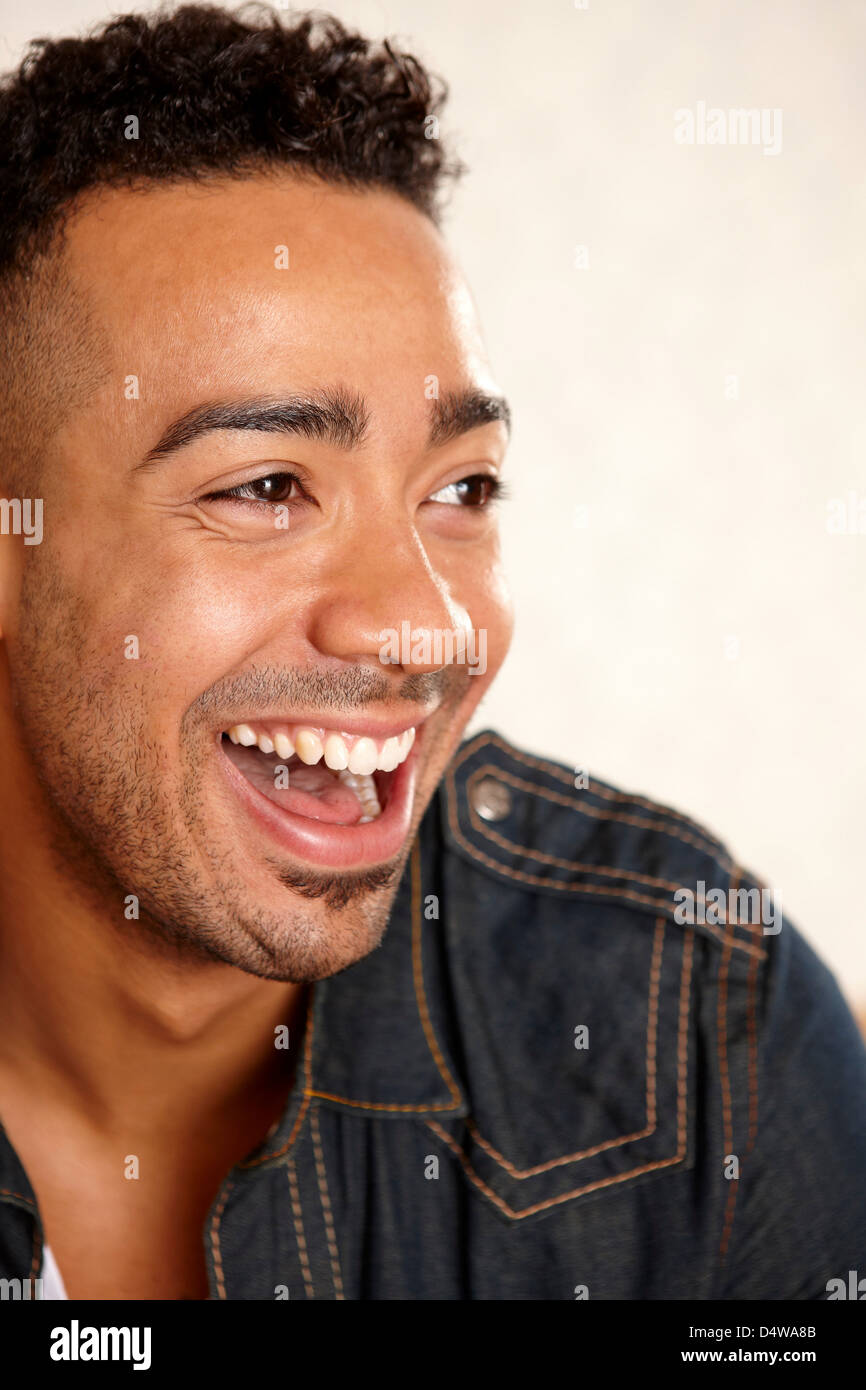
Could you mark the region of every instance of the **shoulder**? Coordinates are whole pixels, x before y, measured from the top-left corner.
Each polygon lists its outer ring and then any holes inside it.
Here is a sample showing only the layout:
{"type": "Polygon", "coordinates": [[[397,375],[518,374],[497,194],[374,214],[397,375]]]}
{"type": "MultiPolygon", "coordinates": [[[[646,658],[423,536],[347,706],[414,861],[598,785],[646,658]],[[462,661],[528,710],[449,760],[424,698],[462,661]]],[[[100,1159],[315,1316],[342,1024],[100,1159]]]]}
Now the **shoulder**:
{"type": "Polygon", "coordinates": [[[704,920],[690,925],[677,921],[677,892],[685,886],[701,894],[700,884],[728,887],[739,874],[724,846],[700,825],[667,807],[516,748],[491,731],[465,742],[451,762],[441,792],[445,937],[463,1052],[479,1080],[469,1091],[479,1131],[508,1162],[505,1173],[534,1174],[518,1190],[538,1189],[538,1201],[571,1201],[607,1186],[621,1194],[634,1182],[657,1181],[693,1166],[701,1139],[693,1097],[706,1091],[706,1068],[724,1065],[743,1094],[745,1015],[767,953],[759,931],[704,920]],[[712,999],[720,991],[724,997],[723,1024],[717,1041],[719,1014],[712,999]],[[527,1115],[516,1117],[514,1096],[523,1096],[527,1115]]]}
{"type": "MultiPolygon", "coordinates": [[[[795,1221],[806,1175],[832,1159],[837,1188],[850,1195],[851,1158],[864,1147],[851,1114],[862,1115],[866,1054],[833,976],[792,924],[780,915],[771,887],[737,863],[714,833],[674,809],[522,750],[489,730],[465,742],[451,762],[440,793],[447,944],[462,1046],[474,1084],[469,1086],[478,1134],[478,1160],[513,1218],[652,1181],[670,1194],[672,1222],[682,1195],[676,1175],[697,1168],[702,1174],[706,1227],[713,1234],[713,1266],[744,1279],[740,1260],[769,1220],[796,1267],[789,1279],[775,1258],[763,1263],[744,1296],[768,1296],[774,1280],[802,1298],[849,1249],[845,1224],[830,1200],[814,1199],[812,1218],[832,1259],[782,1236],[795,1221]],[[817,1129],[802,1146],[802,1165],[789,1186],[778,1182],[778,1167],[803,1118],[804,1082],[812,1096],[817,1129]],[[732,1204],[724,1167],[734,1155],[745,1177],[740,1204],[732,1204]],[[532,1123],[518,1118],[519,1097],[532,1123]]],[[[866,1202],[857,1198],[848,1225],[866,1222],[866,1202]]]]}
{"type": "MultiPolygon", "coordinates": [[[[459,748],[446,776],[442,795],[443,831],[448,848],[468,866],[527,893],[587,904],[618,905],[637,914],[673,916],[683,897],[674,898],[678,890],[729,889],[755,879],[736,865],[724,844],[708,829],[676,810],[640,795],[621,790],[589,773],[520,750],[492,731],[484,731],[459,748]]],[[[726,934],[714,913],[695,913],[705,937],[724,943],[726,934]]]]}

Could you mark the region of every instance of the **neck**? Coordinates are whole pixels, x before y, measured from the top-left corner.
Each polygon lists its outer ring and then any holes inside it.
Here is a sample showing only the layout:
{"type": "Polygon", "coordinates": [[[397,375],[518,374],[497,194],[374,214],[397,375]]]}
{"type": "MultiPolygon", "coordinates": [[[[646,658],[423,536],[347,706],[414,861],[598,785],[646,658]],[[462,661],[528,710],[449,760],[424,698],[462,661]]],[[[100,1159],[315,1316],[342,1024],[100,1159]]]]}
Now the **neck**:
{"type": "Polygon", "coordinates": [[[293,1060],[298,1056],[306,993],[304,985],[260,979],[223,963],[182,954],[148,931],[145,921],[118,922],[93,895],[83,895],[74,876],[67,874],[36,805],[15,797],[14,768],[0,776],[0,968],[0,1071],[86,1116],[101,1129],[124,1123],[128,1115],[151,1121],[155,1132],[179,1135],[218,1116],[231,1117],[252,1110],[275,1117],[290,1084],[293,1060]],[[289,1050],[275,1046],[278,1025],[290,1027],[289,1050]]]}

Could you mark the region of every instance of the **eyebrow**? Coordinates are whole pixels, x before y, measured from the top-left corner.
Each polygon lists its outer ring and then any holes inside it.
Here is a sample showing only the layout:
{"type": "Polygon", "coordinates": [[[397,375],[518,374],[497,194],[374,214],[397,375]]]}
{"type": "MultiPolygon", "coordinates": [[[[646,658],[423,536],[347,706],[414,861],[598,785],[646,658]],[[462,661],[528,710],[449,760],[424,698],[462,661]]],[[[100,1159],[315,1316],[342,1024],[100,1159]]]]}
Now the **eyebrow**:
{"type": "MultiPolygon", "coordinates": [[[[197,406],[170,424],[154,446],[135,467],[143,468],[159,463],[207,434],[218,431],[251,431],[289,435],[323,442],[346,451],[359,448],[365,441],[369,427],[369,413],[362,397],[339,386],[281,398],[261,397],[197,406]]],[[[448,391],[430,401],[428,445],[435,448],[479,426],[502,421],[510,435],[512,414],[505,398],[475,388],[460,391],[448,391]]]]}

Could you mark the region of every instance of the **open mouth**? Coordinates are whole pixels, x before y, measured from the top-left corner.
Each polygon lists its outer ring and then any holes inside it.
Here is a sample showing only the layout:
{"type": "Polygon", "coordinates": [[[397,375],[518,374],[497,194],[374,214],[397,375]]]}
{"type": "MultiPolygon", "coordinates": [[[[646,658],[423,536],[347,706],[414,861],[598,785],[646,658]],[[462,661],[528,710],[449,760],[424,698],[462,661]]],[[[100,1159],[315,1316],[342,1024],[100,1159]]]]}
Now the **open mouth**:
{"type": "Polygon", "coordinates": [[[377,862],[397,854],[405,839],[411,818],[415,779],[416,728],[412,726],[382,736],[311,725],[258,720],[235,725],[221,732],[220,745],[231,784],[255,819],[285,848],[306,859],[335,867],[377,862]]]}
{"type": "Polygon", "coordinates": [[[320,728],[239,724],[223,733],[223,751],[252,785],[282,810],[332,824],[353,825],[378,819],[387,803],[394,772],[408,757],[415,739],[414,726],[399,735],[380,740],[320,728]]]}

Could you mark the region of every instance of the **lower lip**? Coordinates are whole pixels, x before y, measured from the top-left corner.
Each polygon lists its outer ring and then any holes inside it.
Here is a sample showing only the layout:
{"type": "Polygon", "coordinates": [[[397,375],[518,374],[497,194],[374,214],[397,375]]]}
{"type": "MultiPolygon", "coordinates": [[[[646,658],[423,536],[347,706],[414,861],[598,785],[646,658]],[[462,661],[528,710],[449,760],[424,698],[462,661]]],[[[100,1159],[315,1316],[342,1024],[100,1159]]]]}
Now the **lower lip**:
{"type": "Polygon", "coordinates": [[[295,856],[316,865],[338,869],[356,868],[377,865],[393,859],[404,846],[411,825],[416,780],[418,737],[408,756],[392,776],[386,807],[375,820],[350,827],[330,824],[282,810],[255,788],[220,750],[220,757],[231,785],[253,820],[283,849],[295,856]]]}

